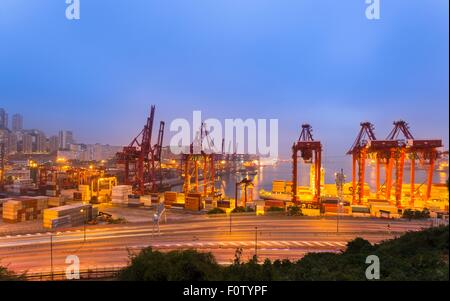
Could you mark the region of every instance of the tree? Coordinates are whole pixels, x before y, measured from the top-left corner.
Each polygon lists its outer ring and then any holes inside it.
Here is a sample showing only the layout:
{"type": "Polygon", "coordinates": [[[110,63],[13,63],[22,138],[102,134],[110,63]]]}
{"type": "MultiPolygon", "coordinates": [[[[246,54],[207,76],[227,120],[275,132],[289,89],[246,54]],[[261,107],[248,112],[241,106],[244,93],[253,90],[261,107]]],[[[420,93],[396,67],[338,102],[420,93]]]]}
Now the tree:
{"type": "Polygon", "coordinates": [[[0,266],[0,281],[10,281],[25,280],[25,275],[17,275],[5,267],[0,266]]]}

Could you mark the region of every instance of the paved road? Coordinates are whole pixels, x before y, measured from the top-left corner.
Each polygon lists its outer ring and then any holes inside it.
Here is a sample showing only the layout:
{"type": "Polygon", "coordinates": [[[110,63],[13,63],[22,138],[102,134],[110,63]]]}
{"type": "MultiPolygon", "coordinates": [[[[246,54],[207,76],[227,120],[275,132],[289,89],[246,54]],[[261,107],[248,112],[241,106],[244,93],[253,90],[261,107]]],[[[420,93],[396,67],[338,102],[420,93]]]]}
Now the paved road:
{"type": "Polygon", "coordinates": [[[17,272],[27,271],[31,273],[50,272],[51,256],[50,235],[53,241],[53,270],[64,270],[66,256],[71,255],[78,255],[82,269],[98,267],[127,265],[129,252],[134,253],[145,247],[151,246],[156,249],[167,250],[191,248],[213,252],[219,262],[225,264],[232,262],[236,248],[243,248],[244,260],[255,254],[255,244],[259,257],[274,259],[281,258],[298,259],[308,252],[337,252],[344,249],[348,241],[358,236],[363,237],[374,243],[390,238],[406,231],[415,231],[429,226],[429,222],[390,221],[371,219],[354,219],[348,218],[340,220],[339,233],[336,233],[336,220],[332,218],[313,219],[309,218],[269,217],[241,216],[232,218],[232,229],[230,234],[230,220],[225,217],[209,218],[203,216],[193,217],[191,221],[184,221],[160,226],[160,234],[154,233],[152,224],[138,224],[102,226],[91,226],[87,228],[85,242],[83,228],[53,233],[48,232],[0,237],[0,264],[6,266],[17,272]]]}

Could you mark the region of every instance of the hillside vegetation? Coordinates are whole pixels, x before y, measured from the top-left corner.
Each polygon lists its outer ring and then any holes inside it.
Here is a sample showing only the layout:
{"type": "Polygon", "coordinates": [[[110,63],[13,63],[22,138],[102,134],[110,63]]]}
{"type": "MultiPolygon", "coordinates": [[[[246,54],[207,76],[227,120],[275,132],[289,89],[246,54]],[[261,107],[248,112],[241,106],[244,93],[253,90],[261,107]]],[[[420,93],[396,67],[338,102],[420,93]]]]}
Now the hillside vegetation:
{"type": "Polygon", "coordinates": [[[380,260],[380,280],[384,281],[403,280],[449,280],[448,252],[449,248],[449,226],[428,229],[418,232],[409,232],[398,238],[390,240],[374,245],[361,238],[357,238],[349,242],[345,251],[339,254],[331,253],[310,253],[298,261],[280,260],[273,261],[267,260],[259,263],[257,257],[247,262],[241,262],[242,249],[237,250],[233,264],[226,266],[219,265],[211,253],[202,253],[195,250],[181,250],[164,253],[147,248],[130,258],[130,265],[120,272],[118,279],[130,281],[213,281],[218,280],[241,281],[279,281],[283,280],[292,281],[357,281],[366,280],[365,272],[367,267],[366,258],[370,255],[377,255],[380,260]]]}

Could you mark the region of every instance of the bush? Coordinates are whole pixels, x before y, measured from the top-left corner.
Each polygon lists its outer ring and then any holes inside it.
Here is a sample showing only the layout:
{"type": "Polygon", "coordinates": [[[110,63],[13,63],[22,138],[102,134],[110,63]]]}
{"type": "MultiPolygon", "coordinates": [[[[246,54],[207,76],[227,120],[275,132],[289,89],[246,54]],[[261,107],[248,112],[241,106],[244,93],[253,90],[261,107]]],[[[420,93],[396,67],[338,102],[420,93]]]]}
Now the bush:
{"type": "Polygon", "coordinates": [[[430,218],[430,211],[426,208],[425,207],[422,211],[418,210],[406,209],[403,213],[402,217],[410,220],[415,219],[425,219],[430,218]]]}
{"type": "Polygon", "coordinates": [[[285,210],[284,208],[276,207],[272,206],[268,208],[267,211],[270,212],[284,212],[285,210]]]}
{"type": "Polygon", "coordinates": [[[367,256],[374,255],[379,257],[381,265],[381,280],[414,281],[434,280],[448,281],[449,275],[448,253],[449,249],[449,227],[432,228],[417,232],[409,232],[398,238],[382,242],[376,245],[371,245],[366,239],[356,238],[348,243],[347,250],[341,253],[309,253],[298,261],[278,260],[272,262],[267,259],[261,262],[256,256],[246,262],[242,262],[242,249],[236,249],[234,262],[229,266],[219,266],[211,253],[200,253],[194,250],[176,251],[165,253],[154,251],[150,248],[142,250],[139,255],[131,257],[131,264],[119,273],[119,280],[153,280],[158,281],[165,280],[188,281],[214,281],[218,280],[231,281],[366,281],[365,271],[367,267],[366,260],[367,256]]]}
{"type": "Polygon", "coordinates": [[[12,281],[25,280],[25,276],[23,275],[17,275],[10,271],[5,267],[0,266],[0,281],[12,281]]]}
{"type": "Polygon", "coordinates": [[[211,281],[216,280],[220,273],[216,273],[222,268],[217,263],[211,253],[201,253],[194,250],[171,251],[167,253],[163,253],[158,251],[153,251],[151,247],[143,250],[136,256],[130,256],[131,264],[120,272],[118,278],[123,281],[211,281]]]}
{"type": "Polygon", "coordinates": [[[239,213],[250,212],[254,212],[254,209],[250,207],[246,207],[240,206],[235,208],[230,212],[233,213],[239,213]]]}
{"type": "Polygon", "coordinates": [[[210,210],[206,213],[209,214],[222,214],[226,213],[225,211],[219,208],[214,208],[210,210]]]}
{"type": "Polygon", "coordinates": [[[303,215],[302,211],[300,207],[296,205],[288,207],[288,215],[291,216],[303,216],[303,215]]]}

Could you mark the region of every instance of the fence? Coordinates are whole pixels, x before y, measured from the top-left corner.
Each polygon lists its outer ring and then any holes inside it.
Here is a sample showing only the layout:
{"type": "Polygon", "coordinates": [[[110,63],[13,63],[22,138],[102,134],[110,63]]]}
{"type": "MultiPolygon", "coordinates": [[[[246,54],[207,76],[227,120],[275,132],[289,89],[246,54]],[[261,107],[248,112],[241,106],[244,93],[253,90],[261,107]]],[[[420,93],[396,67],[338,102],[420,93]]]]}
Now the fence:
{"type": "MultiPolygon", "coordinates": [[[[123,267],[116,266],[118,267],[97,267],[84,269],[80,269],[79,274],[81,279],[73,279],[76,280],[106,280],[110,279],[113,280],[117,276],[119,272],[123,267]]],[[[66,272],[64,271],[56,271],[52,273],[51,272],[33,273],[28,273],[24,275],[25,280],[30,281],[67,281],[66,272]]]]}

